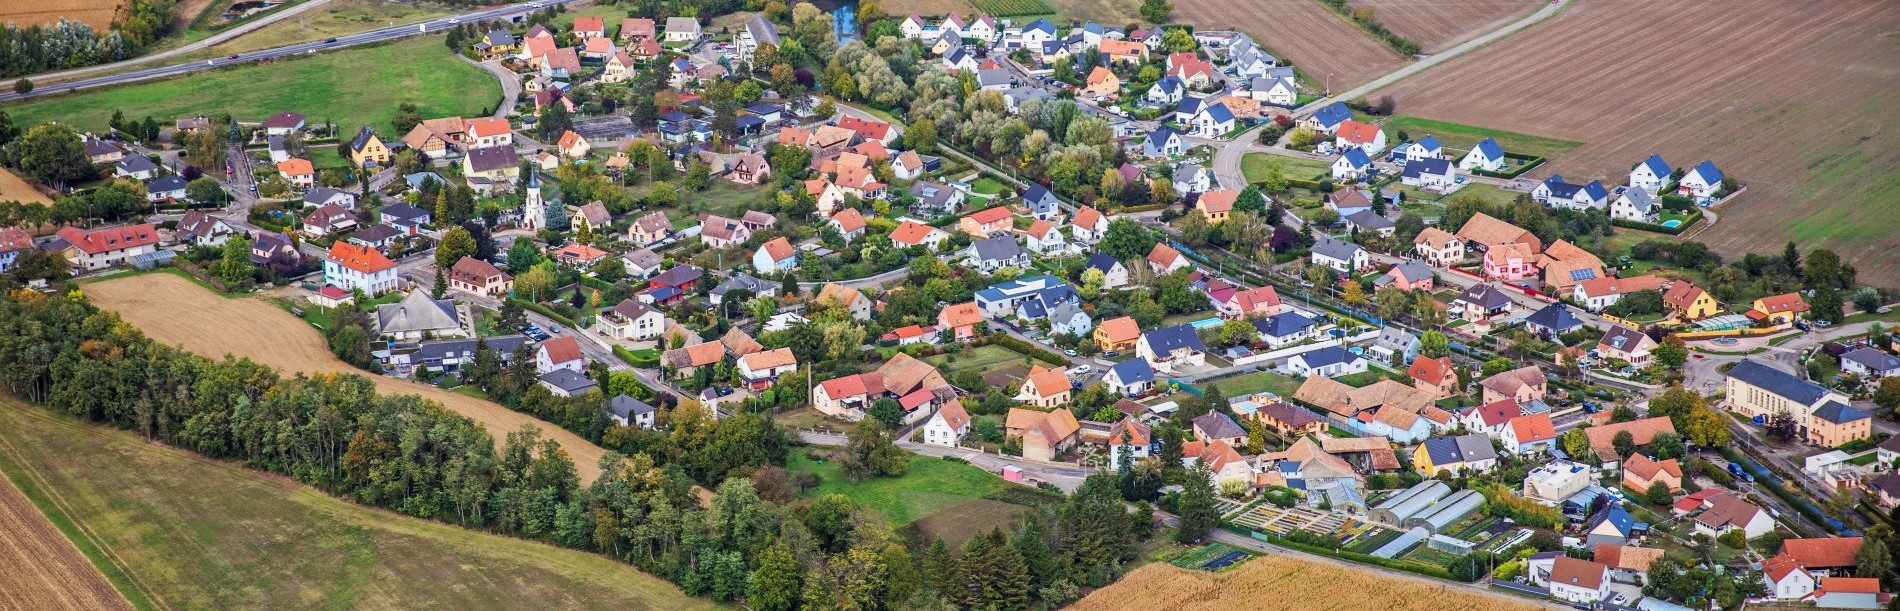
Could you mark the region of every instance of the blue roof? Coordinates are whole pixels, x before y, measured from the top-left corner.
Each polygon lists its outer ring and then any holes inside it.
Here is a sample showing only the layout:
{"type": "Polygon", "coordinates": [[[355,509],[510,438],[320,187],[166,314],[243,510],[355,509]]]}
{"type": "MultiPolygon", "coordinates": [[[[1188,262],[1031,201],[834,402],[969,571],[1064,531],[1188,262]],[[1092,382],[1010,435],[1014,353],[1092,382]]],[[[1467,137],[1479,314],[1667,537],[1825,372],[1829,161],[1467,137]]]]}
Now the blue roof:
{"type": "Polygon", "coordinates": [[[1743,359],[1729,371],[1728,376],[1742,381],[1802,405],[1812,405],[1826,395],[1828,391],[1822,387],[1752,359],[1743,359]]]}
{"type": "Polygon", "coordinates": [[[1450,161],[1442,158],[1430,157],[1417,159],[1407,162],[1403,169],[1402,176],[1406,178],[1415,178],[1425,174],[1436,175],[1445,175],[1450,173],[1450,161]]]}
{"type": "Polygon", "coordinates": [[[1633,517],[1617,503],[1612,502],[1606,505],[1590,517],[1585,533],[1593,530],[1602,523],[1609,522],[1620,532],[1626,535],[1632,532],[1635,524],[1633,517]]]}
{"type": "Polygon", "coordinates": [[[1337,346],[1326,346],[1326,347],[1296,355],[1303,360],[1309,368],[1316,368],[1339,364],[1352,362],[1361,358],[1337,346]]]}
{"type": "Polygon", "coordinates": [[[1172,75],[1168,75],[1158,81],[1155,86],[1160,88],[1164,92],[1171,95],[1179,91],[1183,85],[1183,81],[1178,76],[1172,75]]]}
{"type": "Polygon", "coordinates": [[[1842,424],[1870,418],[1871,414],[1837,401],[1829,401],[1814,411],[1813,416],[1837,424],[1842,424]]]}
{"type": "Polygon", "coordinates": [[[1101,252],[1097,252],[1091,256],[1087,263],[1088,268],[1100,270],[1105,274],[1111,270],[1120,263],[1110,255],[1101,252]]]}
{"type": "Polygon", "coordinates": [[[1341,101],[1323,108],[1313,114],[1313,118],[1325,127],[1331,128],[1352,117],[1352,110],[1341,101]]]}
{"type": "Polygon", "coordinates": [[[1310,328],[1315,324],[1314,320],[1294,311],[1286,311],[1273,316],[1254,320],[1252,324],[1260,334],[1276,338],[1289,336],[1310,328]]]}
{"type": "Polygon", "coordinates": [[[1599,180],[1592,180],[1591,182],[1581,187],[1582,191],[1591,198],[1597,200],[1607,199],[1608,192],[1599,180]]]}
{"type": "Polygon", "coordinates": [[[1570,311],[1568,307],[1561,303],[1552,303],[1525,318],[1526,325],[1534,325],[1554,330],[1560,334],[1569,330],[1582,327],[1584,323],[1570,311]]]}
{"type": "Polygon", "coordinates": [[[1369,158],[1363,150],[1358,148],[1352,148],[1344,152],[1342,156],[1355,167],[1367,167],[1371,162],[1369,158]]]}
{"type": "Polygon", "coordinates": [[[1720,170],[1709,160],[1704,160],[1693,169],[1692,172],[1702,177],[1707,183],[1712,184],[1718,183],[1723,180],[1724,176],[1720,170]]]}
{"type": "Polygon", "coordinates": [[[1652,173],[1659,177],[1668,177],[1672,170],[1659,154],[1652,154],[1650,157],[1643,161],[1640,165],[1648,167],[1652,173]]]}
{"type": "Polygon", "coordinates": [[[663,302],[680,295],[681,291],[674,287],[664,286],[650,289],[646,292],[657,302],[663,302]]]}
{"type": "Polygon", "coordinates": [[[1144,334],[1143,338],[1156,353],[1166,353],[1178,348],[1185,347],[1200,351],[1205,351],[1205,345],[1198,336],[1190,325],[1182,324],[1150,331],[1144,334]]]}
{"type": "Polygon", "coordinates": [[[1169,139],[1176,136],[1176,132],[1165,126],[1160,126],[1150,133],[1145,144],[1153,149],[1160,149],[1166,146],[1169,139]]]}
{"type": "Polygon", "coordinates": [[[1495,459],[1497,455],[1488,437],[1478,432],[1461,436],[1434,437],[1424,440],[1423,446],[1434,465],[1446,465],[1464,462],[1495,459]]]}
{"type": "Polygon", "coordinates": [[[1135,358],[1117,364],[1111,368],[1115,375],[1125,384],[1154,380],[1154,371],[1144,359],[1135,358]]]}
{"type": "Polygon", "coordinates": [[[1045,19],[1040,18],[1024,26],[1023,31],[1038,30],[1046,31],[1053,34],[1057,31],[1057,26],[1045,19]]]}
{"type": "Polygon", "coordinates": [[[154,179],[147,183],[147,187],[148,191],[168,191],[185,188],[188,183],[182,178],[175,176],[166,176],[154,179]]]}
{"type": "Polygon", "coordinates": [[[1487,137],[1474,147],[1474,152],[1477,152],[1487,159],[1501,159],[1503,155],[1501,148],[1494,138],[1487,137]]]}
{"type": "Polygon", "coordinates": [[[1554,174],[1543,182],[1543,185],[1549,189],[1550,197],[1560,199],[1572,199],[1579,190],[1583,189],[1583,186],[1569,183],[1565,181],[1561,174],[1554,174]]]}
{"type": "Polygon", "coordinates": [[[1182,99],[1179,103],[1175,111],[1178,114],[1185,114],[1189,115],[1198,114],[1203,104],[1203,99],[1190,96],[1182,99]]]}
{"type": "Polygon", "coordinates": [[[1220,122],[1232,121],[1234,117],[1230,109],[1223,103],[1216,103],[1207,107],[1206,111],[1215,121],[1220,122]]]}
{"type": "Polygon", "coordinates": [[[1443,147],[1434,136],[1430,135],[1426,135],[1414,144],[1427,150],[1439,150],[1443,147]]]}
{"type": "Polygon", "coordinates": [[[1023,198],[1025,202],[1033,203],[1054,202],[1055,198],[1051,192],[1040,184],[1031,183],[1024,192],[1023,198]]]}

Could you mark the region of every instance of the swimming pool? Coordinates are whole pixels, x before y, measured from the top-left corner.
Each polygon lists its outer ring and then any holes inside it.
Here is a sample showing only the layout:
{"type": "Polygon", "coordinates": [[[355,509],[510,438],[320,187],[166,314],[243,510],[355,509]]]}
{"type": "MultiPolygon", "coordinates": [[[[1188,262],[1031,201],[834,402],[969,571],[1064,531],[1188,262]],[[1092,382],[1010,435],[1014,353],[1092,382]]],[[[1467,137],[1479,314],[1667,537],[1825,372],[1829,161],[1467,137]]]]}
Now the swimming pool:
{"type": "Polygon", "coordinates": [[[1683,221],[1676,219],[1671,219],[1663,222],[1661,225],[1667,228],[1675,228],[1681,225],[1683,221]]]}

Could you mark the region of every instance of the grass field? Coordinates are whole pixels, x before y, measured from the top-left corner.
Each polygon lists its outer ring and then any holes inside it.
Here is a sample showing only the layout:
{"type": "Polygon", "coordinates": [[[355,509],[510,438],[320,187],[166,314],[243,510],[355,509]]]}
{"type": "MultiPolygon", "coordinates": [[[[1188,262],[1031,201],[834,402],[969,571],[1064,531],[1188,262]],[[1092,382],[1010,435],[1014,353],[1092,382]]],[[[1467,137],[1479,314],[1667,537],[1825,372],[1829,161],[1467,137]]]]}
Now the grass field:
{"type": "Polygon", "coordinates": [[[1264,179],[1268,166],[1274,164],[1278,164],[1286,178],[1309,180],[1321,175],[1330,175],[1330,163],[1323,161],[1266,153],[1253,152],[1244,154],[1242,158],[1242,174],[1250,182],[1257,182],[1264,179]]]}
{"type": "MultiPolygon", "coordinates": [[[[1217,386],[1225,398],[1252,394],[1263,391],[1274,393],[1282,397],[1291,397],[1302,382],[1276,373],[1263,371],[1210,381],[1217,386]]],[[[1200,388],[1205,389],[1210,382],[1197,383],[1200,388]]]]}
{"type": "Polygon", "coordinates": [[[1580,142],[1493,129],[1403,115],[1395,115],[1382,122],[1381,127],[1396,144],[1398,131],[1405,131],[1413,140],[1431,134],[1447,147],[1467,151],[1486,137],[1493,137],[1506,152],[1539,156],[1549,158],[1557,156],[1581,146],[1580,142]]]}
{"type": "Polygon", "coordinates": [[[244,35],[194,53],[184,55],[181,59],[191,60],[221,57],[230,53],[241,53],[353,34],[386,27],[424,21],[459,12],[443,6],[393,2],[386,0],[333,0],[328,6],[296,18],[291,18],[267,25],[244,35]]]}
{"type": "Polygon", "coordinates": [[[84,531],[87,541],[115,560],[164,608],[276,609],[427,608],[466,609],[567,608],[664,610],[717,608],[705,601],[687,597],[672,585],[602,556],[478,532],[352,504],[290,480],[148,442],[127,433],[73,421],[9,399],[0,400],[0,465],[16,480],[25,479],[56,506],[55,511],[84,531]]]}
{"type": "Polygon", "coordinates": [[[1447,198],[1454,197],[1465,194],[1478,197],[1487,202],[1496,205],[1508,204],[1514,202],[1519,193],[1505,190],[1491,184],[1479,183],[1469,183],[1447,198]]]}
{"type": "MultiPolygon", "coordinates": [[[[81,550],[11,481],[17,470],[9,467],[0,479],[0,566],[8,567],[4,581],[5,587],[0,587],[0,608],[74,610],[135,608],[81,550]]],[[[141,597],[141,608],[151,608],[150,603],[141,597]]],[[[0,464],[6,464],[5,458],[0,456],[0,464]]]]}
{"type": "Polygon", "coordinates": [[[955,359],[951,362],[949,354],[935,355],[921,359],[934,366],[938,366],[946,376],[974,370],[984,374],[1023,365],[1028,357],[1003,347],[994,345],[987,345],[963,350],[955,354],[955,359]]]}
{"type": "Polygon", "coordinates": [[[927,457],[913,457],[905,474],[900,477],[872,478],[852,484],[844,473],[839,461],[814,462],[801,453],[794,453],[787,462],[789,471],[815,473],[820,479],[820,485],[807,492],[808,496],[834,493],[843,495],[860,505],[882,515],[894,524],[906,525],[950,508],[997,493],[1016,485],[1005,481],[996,475],[966,463],[927,457]]]}
{"type": "Polygon", "coordinates": [[[44,205],[51,205],[54,201],[44,193],[36,189],[24,179],[5,168],[0,168],[0,201],[17,201],[23,203],[36,203],[44,205]]]}
{"type": "Polygon", "coordinates": [[[544,437],[558,442],[569,453],[584,484],[600,474],[598,463],[604,449],[555,425],[493,403],[421,383],[365,374],[334,357],[316,330],[272,303],[260,298],[225,298],[172,273],[150,273],[120,277],[84,285],[83,289],[95,305],[116,312],[158,342],[181,346],[190,352],[213,358],[229,355],[247,357],[288,374],[296,372],[316,373],[359,373],[367,376],[385,394],[412,394],[434,400],[484,426],[498,444],[511,432],[531,423],[541,429],[544,437]],[[201,321],[218,321],[214,326],[201,321]]]}
{"type": "Polygon", "coordinates": [[[1324,609],[1389,609],[1395,611],[1528,611],[1542,607],[1500,594],[1481,594],[1467,590],[1457,590],[1428,578],[1377,573],[1332,560],[1268,555],[1250,561],[1229,572],[1219,574],[1181,569],[1164,563],[1154,563],[1136,570],[1112,585],[1095,591],[1069,608],[1073,611],[1146,611],[1159,608],[1174,611],[1228,611],[1234,609],[1261,611],[1324,609]]]}
{"type": "Polygon", "coordinates": [[[448,53],[438,38],[429,37],[284,61],[225,69],[185,77],[49,97],[6,108],[17,124],[26,125],[57,119],[87,132],[104,130],[114,110],[124,110],[129,117],[151,115],[162,123],[189,116],[228,112],[241,121],[260,121],[283,109],[304,113],[313,122],[332,121],[348,132],[364,124],[388,134],[399,102],[415,102],[423,116],[476,115],[500,101],[499,84],[483,70],[448,53]]]}

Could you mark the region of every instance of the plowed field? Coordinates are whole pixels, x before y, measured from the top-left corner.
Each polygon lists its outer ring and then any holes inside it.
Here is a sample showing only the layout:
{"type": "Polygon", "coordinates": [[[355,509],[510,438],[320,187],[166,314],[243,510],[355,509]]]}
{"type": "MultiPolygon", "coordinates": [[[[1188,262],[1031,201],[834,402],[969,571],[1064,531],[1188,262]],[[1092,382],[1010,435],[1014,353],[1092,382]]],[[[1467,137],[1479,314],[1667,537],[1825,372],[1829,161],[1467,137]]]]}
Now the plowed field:
{"type": "Polygon", "coordinates": [[[284,373],[357,373],[372,379],[381,393],[418,395],[438,402],[486,427],[498,444],[526,423],[540,428],[544,437],[559,442],[572,458],[584,484],[600,474],[598,463],[604,449],[558,426],[494,403],[419,383],[367,374],[335,358],[315,329],[285,311],[258,299],[222,297],[175,274],[152,273],[88,284],[83,288],[94,304],[115,311],[155,340],[215,359],[227,354],[243,357],[280,369],[284,373]]]}
{"type": "Polygon", "coordinates": [[[1517,17],[1533,7],[1543,3],[1536,0],[1351,0],[1349,5],[1355,8],[1369,8],[1374,10],[1375,17],[1395,33],[1420,43],[1423,54],[1429,54],[1448,47],[1517,17]]]}
{"type": "Polygon", "coordinates": [[[1315,91],[1325,90],[1329,73],[1331,90],[1340,91],[1369,80],[1404,65],[1405,60],[1339,16],[1313,0],[1178,0],[1171,21],[1194,24],[1201,29],[1237,29],[1247,33],[1263,46],[1297,66],[1310,81],[1301,84],[1315,91]]]}
{"type": "Polygon", "coordinates": [[[1480,594],[1423,578],[1400,578],[1326,561],[1312,561],[1270,554],[1250,561],[1227,573],[1217,575],[1202,571],[1181,569],[1164,563],[1148,564],[1110,586],[1096,591],[1069,608],[1073,611],[1143,611],[1155,609],[1174,611],[1228,611],[1238,609],[1253,611],[1301,611],[1313,609],[1378,609],[1396,611],[1531,611],[1541,607],[1507,598],[1504,594],[1480,594]]]}
{"type": "Polygon", "coordinates": [[[90,562],[4,475],[0,475],[0,568],[0,609],[90,610],[113,609],[131,610],[131,606],[90,562]]]}
{"type": "Polygon", "coordinates": [[[1579,179],[1600,178],[1614,185],[1625,181],[1628,167],[1655,152],[1679,168],[1711,158],[1729,175],[1749,185],[1747,191],[1719,211],[1720,221],[1694,237],[1730,256],[1778,250],[1783,241],[1794,240],[1803,248],[1831,247],[1857,266],[1862,281],[1900,287],[1900,123],[1900,44],[1900,2],[1861,0],[1813,3],[1754,0],[1707,2],[1693,0],[1597,0],[1572,4],[1566,11],[1511,37],[1388,88],[1404,114],[1586,142],[1583,146],[1555,159],[1551,169],[1579,179]]]}

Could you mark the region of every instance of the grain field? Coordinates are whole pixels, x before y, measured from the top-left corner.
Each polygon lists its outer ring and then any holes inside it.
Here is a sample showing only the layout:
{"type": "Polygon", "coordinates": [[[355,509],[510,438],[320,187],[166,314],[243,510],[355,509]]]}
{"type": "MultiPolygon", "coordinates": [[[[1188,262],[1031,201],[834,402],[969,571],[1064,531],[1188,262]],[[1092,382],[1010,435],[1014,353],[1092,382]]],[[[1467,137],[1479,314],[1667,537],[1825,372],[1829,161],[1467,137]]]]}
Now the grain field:
{"type": "Polygon", "coordinates": [[[317,330],[283,310],[256,298],[225,298],[171,273],[148,273],[84,285],[85,293],[101,308],[112,310],[159,342],[179,346],[191,352],[216,359],[226,354],[247,358],[278,369],[285,373],[354,373],[369,377],[384,394],[412,394],[436,401],[486,427],[499,446],[507,434],[531,423],[541,429],[544,437],[559,442],[573,460],[584,484],[598,476],[602,448],[560,427],[494,403],[415,382],[367,374],[334,357],[317,330]]]}
{"type": "Polygon", "coordinates": [[[1145,611],[1157,608],[1172,611],[1291,611],[1373,609],[1396,611],[1533,611],[1542,607],[1498,594],[1472,592],[1421,578],[1393,577],[1330,562],[1269,555],[1251,560],[1230,572],[1219,574],[1181,569],[1164,563],[1152,563],[1131,573],[1114,584],[1094,592],[1070,607],[1070,611],[1145,611]]]}
{"type": "Polygon", "coordinates": [[[33,504],[8,478],[16,474],[0,474],[0,609],[70,610],[77,611],[118,609],[131,610],[131,606],[106,578],[33,504]]]}
{"type": "Polygon", "coordinates": [[[1237,29],[1247,33],[1263,46],[1297,66],[1308,78],[1302,85],[1314,91],[1324,91],[1330,79],[1331,90],[1340,91],[1370,80],[1400,67],[1406,60],[1314,0],[1178,0],[1171,21],[1196,24],[1200,29],[1237,29]]]}
{"type": "Polygon", "coordinates": [[[1457,44],[1519,17],[1531,9],[1542,4],[1539,0],[1350,0],[1349,6],[1372,9],[1376,18],[1394,33],[1418,42],[1423,54],[1430,54],[1457,44]]]}
{"type": "Polygon", "coordinates": [[[87,23],[97,31],[102,31],[110,27],[125,6],[123,0],[8,0],[0,3],[0,23],[12,23],[22,27],[33,25],[52,25],[62,19],[87,23]]]}
{"type": "Polygon", "coordinates": [[[1631,165],[1656,152],[1678,168],[1710,159],[1749,189],[1719,211],[1720,221],[1693,236],[1728,256],[1773,251],[1792,239],[1804,249],[1830,247],[1858,266],[1861,280],[1891,287],[1900,286],[1900,151],[1900,37],[1900,3],[1878,0],[1807,3],[1772,0],[1597,0],[1576,3],[1543,23],[1381,91],[1394,97],[1401,114],[1586,142],[1540,172],[1622,184],[1631,165]]]}

